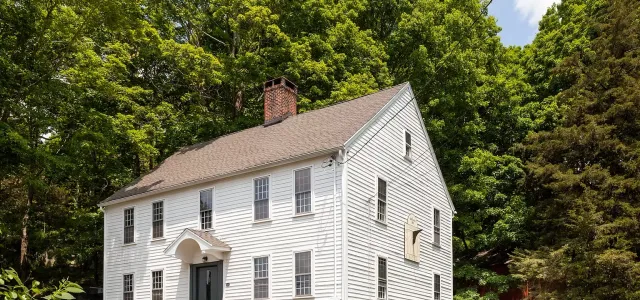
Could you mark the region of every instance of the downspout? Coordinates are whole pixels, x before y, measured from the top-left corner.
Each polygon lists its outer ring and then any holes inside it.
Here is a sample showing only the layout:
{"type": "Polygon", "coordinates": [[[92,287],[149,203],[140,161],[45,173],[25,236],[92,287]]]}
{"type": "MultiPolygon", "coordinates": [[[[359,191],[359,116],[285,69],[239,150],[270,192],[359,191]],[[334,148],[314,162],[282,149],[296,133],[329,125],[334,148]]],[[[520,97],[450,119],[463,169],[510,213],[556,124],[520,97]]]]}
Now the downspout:
{"type": "Polygon", "coordinates": [[[335,153],[332,157],[333,173],[333,198],[334,204],[333,211],[334,241],[333,240],[334,250],[334,300],[338,299],[337,284],[337,244],[338,240],[337,233],[337,208],[338,210],[337,193],[336,172],[337,156],[335,153]]]}

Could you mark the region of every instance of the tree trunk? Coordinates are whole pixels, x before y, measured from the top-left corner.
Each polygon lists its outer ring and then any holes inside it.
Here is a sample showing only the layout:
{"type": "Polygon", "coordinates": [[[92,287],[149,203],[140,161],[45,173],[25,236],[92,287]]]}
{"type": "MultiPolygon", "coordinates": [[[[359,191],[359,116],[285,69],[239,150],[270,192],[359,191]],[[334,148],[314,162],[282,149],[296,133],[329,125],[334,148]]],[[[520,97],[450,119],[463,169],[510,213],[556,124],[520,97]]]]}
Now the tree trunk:
{"type": "Polygon", "coordinates": [[[28,265],[27,256],[29,239],[28,238],[28,226],[30,215],[30,211],[34,195],[34,190],[32,186],[29,186],[28,189],[27,199],[25,211],[22,221],[21,247],[20,250],[20,269],[22,278],[28,276],[28,265]]]}

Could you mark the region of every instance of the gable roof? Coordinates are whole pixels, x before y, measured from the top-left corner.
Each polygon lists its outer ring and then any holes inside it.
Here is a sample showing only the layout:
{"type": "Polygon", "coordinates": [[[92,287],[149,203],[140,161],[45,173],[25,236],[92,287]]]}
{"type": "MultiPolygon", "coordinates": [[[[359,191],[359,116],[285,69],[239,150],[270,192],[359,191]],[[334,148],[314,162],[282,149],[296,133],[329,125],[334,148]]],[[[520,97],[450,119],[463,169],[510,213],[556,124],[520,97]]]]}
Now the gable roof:
{"type": "Polygon", "coordinates": [[[409,83],[403,83],[375,93],[320,109],[292,116],[279,123],[265,127],[261,125],[217,138],[209,141],[182,148],[165,160],[155,169],[115,193],[99,204],[103,206],[113,203],[188,186],[238,174],[286,161],[330,153],[341,149],[348,140],[371,119],[399,92],[409,83]]]}

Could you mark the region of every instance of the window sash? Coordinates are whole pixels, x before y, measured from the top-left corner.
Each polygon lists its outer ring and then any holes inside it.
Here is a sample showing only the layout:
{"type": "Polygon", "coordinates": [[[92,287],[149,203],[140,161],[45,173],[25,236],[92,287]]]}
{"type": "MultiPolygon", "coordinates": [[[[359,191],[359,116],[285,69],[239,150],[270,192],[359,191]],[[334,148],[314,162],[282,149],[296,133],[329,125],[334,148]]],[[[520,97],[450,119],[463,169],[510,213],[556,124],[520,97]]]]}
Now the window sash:
{"type": "Polygon", "coordinates": [[[311,295],[312,278],[311,251],[301,252],[295,253],[294,259],[295,261],[294,269],[295,275],[295,296],[311,295]]]}
{"type": "Polygon", "coordinates": [[[158,238],[163,237],[164,233],[163,231],[164,227],[163,220],[164,210],[163,201],[159,201],[161,202],[156,202],[152,204],[152,224],[153,238],[158,238]]]}
{"type": "Polygon", "coordinates": [[[440,300],[440,287],[441,289],[440,282],[440,275],[438,274],[434,274],[434,279],[433,277],[434,283],[433,281],[434,291],[434,300],[440,300]]]}
{"type": "Polygon", "coordinates": [[[405,156],[409,157],[411,154],[412,146],[411,139],[411,135],[409,132],[405,132],[405,156]]]}
{"type": "Polygon", "coordinates": [[[268,257],[258,257],[254,258],[254,299],[265,299],[269,298],[269,261],[268,257]]]}
{"type": "Polygon", "coordinates": [[[387,259],[382,257],[378,257],[378,299],[387,299],[388,294],[387,293],[387,259]]]}
{"type": "Polygon", "coordinates": [[[124,210],[124,243],[126,244],[133,243],[134,241],[134,229],[135,224],[134,215],[134,208],[129,208],[124,210]]]}
{"type": "Polygon", "coordinates": [[[127,274],[123,275],[123,299],[126,300],[133,300],[133,274],[127,274]]]}
{"type": "Polygon", "coordinates": [[[296,214],[306,213],[311,212],[311,168],[307,168],[303,169],[294,171],[294,188],[295,200],[296,214]]]}
{"type": "Polygon", "coordinates": [[[386,222],[387,207],[387,182],[380,178],[378,178],[378,184],[377,188],[378,190],[377,195],[378,193],[377,208],[377,220],[382,222],[386,222]]]}
{"type": "Polygon", "coordinates": [[[152,274],[152,300],[162,300],[163,298],[163,271],[153,271],[152,274]]]}
{"type": "Polygon", "coordinates": [[[433,231],[434,236],[433,240],[434,244],[439,245],[440,245],[440,234],[441,230],[440,225],[440,212],[438,209],[434,209],[434,233],[433,231]]]}
{"type": "Polygon", "coordinates": [[[263,177],[254,179],[254,220],[268,219],[270,214],[269,209],[269,177],[263,177]]]}
{"type": "Polygon", "coordinates": [[[213,189],[208,189],[200,191],[200,221],[201,229],[212,229],[212,221],[213,199],[213,189]]]}

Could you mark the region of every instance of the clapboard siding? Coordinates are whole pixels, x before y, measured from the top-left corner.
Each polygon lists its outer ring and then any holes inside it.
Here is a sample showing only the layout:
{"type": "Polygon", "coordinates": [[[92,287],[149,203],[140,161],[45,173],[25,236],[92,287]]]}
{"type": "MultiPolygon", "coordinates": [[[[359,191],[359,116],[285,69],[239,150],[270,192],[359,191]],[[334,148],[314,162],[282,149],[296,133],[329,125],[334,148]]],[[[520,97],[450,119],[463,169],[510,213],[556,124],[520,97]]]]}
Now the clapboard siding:
{"type": "Polygon", "coordinates": [[[368,129],[357,137],[348,149],[351,155],[359,151],[347,164],[347,196],[348,200],[347,239],[348,299],[376,299],[377,276],[375,272],[377,255],[388,256],[388,299],[432,299],[432,272],[441,273],[442,299],[452,299],[452,211],[439,173],[421,124],[422,119],[418,112],[414,101],[402,110],[413,95],[408,85],[368,129]],[[420,263],[415,263],[404,259],[404,224],[409,214],[415,214],[422,229],[420,263]],[[377,175],[388,181],[387,212],[387,225],[375,221],[377,175]],[[433,213],[434,207],[441,210],[441,247],[432,245],[433,213]],[[404,129],[412,133],[413,161],[404,159],[404,129]],[[398,116],[392,118],[399,111],[398,116]]]}
{"type": "MultiPolygon", "coordinates": [[[[342,279],[341,271],[342,249],[341,207],[337,206],[337,236],[334,236],[334,173],[333,166],[322,168],[326,156],[267,169],[257,172],[143,198],[105,207],[105,229],[104,233],[105,263],[104,299],[122,299],[122,275],[134,273],[135,299],[151,299],[151,270],[164,269],[165,299],[188,299],[189,285],[189,265],[177,259],[166,256],[162,253],[185,228],[199,228],[199,190],[214,187],[214,235],[233,247],[229,259],[224,265],[225,283],[229,285],[224,291],[225,299],[251,299],[252,271],[252,256],[270,254],[270,263],[272,299],[291,299],[293,292],[293,272],[292,259],[294,249],[310,249],[314,251],[314,293],[317,299],[328,299],[334,296],[334,270],[337,270],[337,287],[340,292],[342,279]],[[314,215],[294,217],[293,186],[293,169],[313,166],[314,215]],[[253,194],[253,178],[264,175],[271,175],[270,187],[272,205],[271,222],[254,223],[252,214],[253,194]],[[165,239],[151,241],[151,204],[164,199],[165,239]],[[123,245],[123,209],[135,206],[135,245],[123,245]],[[334,266],[334,241],[337,241],[337,267],[334,266]]],[[[337,199],[341,199],[341,170],[339,166],[335,172],[337,199]]]]}

